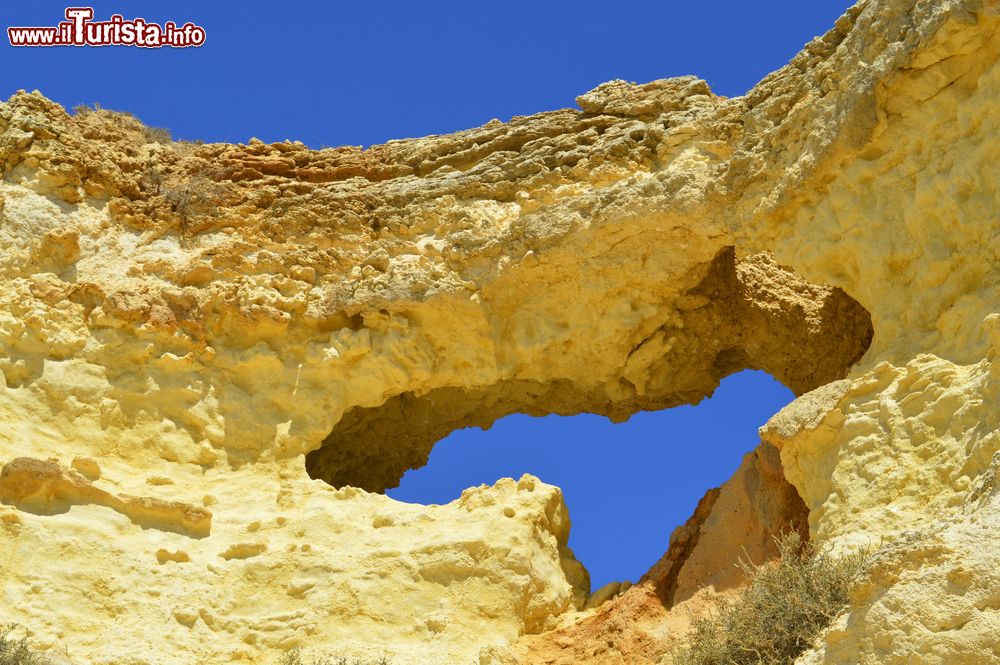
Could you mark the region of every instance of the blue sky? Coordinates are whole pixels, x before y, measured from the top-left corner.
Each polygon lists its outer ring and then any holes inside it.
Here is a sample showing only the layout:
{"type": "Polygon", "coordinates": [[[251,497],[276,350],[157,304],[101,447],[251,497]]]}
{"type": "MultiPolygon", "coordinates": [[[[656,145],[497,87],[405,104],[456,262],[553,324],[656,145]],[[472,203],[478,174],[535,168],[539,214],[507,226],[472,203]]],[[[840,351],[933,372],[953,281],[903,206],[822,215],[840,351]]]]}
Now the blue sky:
{"type": "MultiPolygon", "coordinates": [[[[574,98],[605,80],[620,78],[642,82],[668,76],[694,74],[706,79],[718,95],[741,95],[763,76],[787,62],[809,39],[826,31],[851,3],[844,0],[586,2],[506,0],[502,2],[231,2],[131,0],[93,3],[97,20],[118,13],[159,23],[191,21],[207,29],[207,43],[198,49],[77,48],[13,49],[0,37],[0,96],[5,99],[18,89],[37,90],[68,107],[83,103],[134,113],[148,125],[170,128],[175,138],[243,142],[254,136],[266,141],[300,140],[313,147],[374,144],[390,139],[456,131],[489,121],[574,105],[574,98]]],[[[788,391],[762,373],[743,373],[726,380],[715,396],[701,405],[639,415],[619,426],[588,414],[572,418],[511,416],[487,432],[462,430],[438,445],[427,468],[411,473],[392,495],[406,501],[443,502],[457,497],[463,487],[530,472],[564,488],[575,524],[571,544],[592,573],[595,588],[610,580],[635,579],[664,552],[671,529],[685,520],[704,491],[723,482],[757,441],[756,428],[792,397],[788,391]]],[[[5,2],[0,13],[1,26],[56,25],[63,17],[65,2],[5,2]]]]}
{"type": "Polygon", "coordinates": [[[610,581],[636,580],[666,551],[670,532],[688,519],[707,489],[723,484],[738,467],[744,455],[758,445],[757,428],[794,397],[788,389],[763,371],[744,371],[726,378],[712,397],[695,406],[683,406],[663,411],[639,413],[624,423],[615,424],[600,416],[585,413],[574,417],[513,415],[499,420],[488,432],[472,428],[454,432],[436,445],[426,466],[406,474],[400,486],[387,494],[408,502],[443,503],[457,498],[464,488],[527,472],[562,488],[572,521],[570,546],[591,573],[593,590],[610,581]]]}
{"type": "MultiPolygon", "coordinates": [[[[827,30],[850,3],[843,0],[718,0],[714,2],[679,2],[670,0],[602,2],[554,0],[355,2],[266,2],[259,0],[232,2],[129,0],[91,3],[99,20],[116,12],[153,21],[196,22],[207,30],[207,44],[197,49],[88,48],[14,49],[0,38],[0,93],[5,99],[16,89],[38,89],[66,106],[98,101],[107,108],[135,112],[146,124],[171,128],[176,138],[242,142],[254,136],[270,142],[296,138],[310,145],[368,145],[389,139],[455,131],[498,119],[573,105],[575,97],[607,79],[620,78],[642,82],[673,75],[695,74],[705,78],[718,94],[740,95],[762,77],[788,61],[810,38],[827,30]]],[[[0,20],[4,28],[13,25],[56,25],[67,4],[47,0],[3,3],[0,20]]]]}

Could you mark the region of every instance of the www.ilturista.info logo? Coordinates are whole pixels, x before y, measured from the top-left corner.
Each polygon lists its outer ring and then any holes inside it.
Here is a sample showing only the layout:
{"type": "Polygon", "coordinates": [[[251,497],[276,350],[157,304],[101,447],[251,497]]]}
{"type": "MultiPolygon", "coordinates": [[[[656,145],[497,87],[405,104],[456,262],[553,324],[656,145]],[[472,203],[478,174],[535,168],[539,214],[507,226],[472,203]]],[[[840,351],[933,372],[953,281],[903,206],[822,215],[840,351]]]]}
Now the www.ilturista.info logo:
{"type": "Polygon", "coordinates": [[[178,27],[172,20],[162,25],[139,18],[127,20],[121,15],[113,14],[108,21],[93,21],[94,11],[92,7],[70,7],[65,10],[66,20],[53,27],[11,27],[7,29],[10,45],[17,47],[93,46],[133,46],[147,48],[174,47],[178,48],[202,46],[206,38],[205,29],[190,22],[178,27]]]}

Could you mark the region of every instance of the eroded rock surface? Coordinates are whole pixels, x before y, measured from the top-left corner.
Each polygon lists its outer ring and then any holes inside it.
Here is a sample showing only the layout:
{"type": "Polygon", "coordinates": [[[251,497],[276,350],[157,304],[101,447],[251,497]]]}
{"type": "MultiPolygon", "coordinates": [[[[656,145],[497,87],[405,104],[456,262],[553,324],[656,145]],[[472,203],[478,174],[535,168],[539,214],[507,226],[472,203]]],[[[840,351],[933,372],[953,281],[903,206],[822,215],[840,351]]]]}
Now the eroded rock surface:
{"type": "MultiPolygon", "coordinates": [[[[751,256],[737,264],[732,249],[725,249],[709,264],[695,286],[683,292],[675,304],[674,318],[650,333],[619,358],[619,367],[608,368],[609,377],[561,377],[547,380],[507,379],[479,388],[439,388],[420,395],[411,391],[390,398],[377,407],[349,410],[318,449],[306,456],[309,473],[336,486],[353,485],[376,491],[395,486],[406,470],[424,465],[434,444],[453,430],[471,426],[488,427],[498,418],[517,412],[532,415],[598,413],[618,422],[641,410],[655,410],[696,402],[713,391],[723,377],[746,368],[765,369],[799,393],[840,377],[862,356],[872,338],[869,314],[840,290],[810,285],[765,254],[751,256]]],[[[509,309],[514,313],[533,306],[530,291],[509,309]]]]}
{"type": "Polygon", "coordinates": [[[137,497],[126,495],[116,495],[93,485],[88,479],[72,470],[64,468],[57,461],[46,461],[29,458],[18,458],[5,463],[0,474],[0,502],[25,510],[42,514],[51,514],[68,511],[73,505],[93,504],[110,508],[127,517],[135,523],[145,527],[177,532],[195,537],[208,537],[211,527],[211,511],[180,502],[166,501],[152,497],[137,497]]]}
{"type": "Polygon", "coordinates": [[[72,115],[39,94],[19,93],[0,106],[0,464],[0,563],[7,619],[29,626],[34,643],[87,663],[273,662],[294,646],[372,655],[384,648],[398,663],[642,663],[659,661],[681,629],[679,608],[702,602],[695,588],[724,593],[741,582],[719,574],[718,547],[757,547],[764,557],[771,528],[806,518],[811,537],[843,549],[881,540],[891,545],[846,614],[805,659],[809,662],[988,662],[996,653],[994,456],[1000,449],[996,363],[1000,265],[997,183],[1000,179],[1000,5],[994,0],[868,0],[743,97],[724,99],[690,76],[638,85],[615,80],[579,97],[580,109],[549,112],[448,135],[315,152],[298,143],[240,145],[163,143],[134,119],[101,111],[72,115]],[[587,574],[566,547],[569,522],[559,491],[531,477],[470,490],[448,506],[409,506],[376,494],[425,459],[434,442],[456,427],[489,424],[506,413],[602,413],[612,418],[701,400],[730,372],[765,368],[802,396],[764,428],[765,446],[707,503],[644,582],[585,612],[587,574]],[[212,518],[195,534],[128,512],[153,505],[212,518]]]}

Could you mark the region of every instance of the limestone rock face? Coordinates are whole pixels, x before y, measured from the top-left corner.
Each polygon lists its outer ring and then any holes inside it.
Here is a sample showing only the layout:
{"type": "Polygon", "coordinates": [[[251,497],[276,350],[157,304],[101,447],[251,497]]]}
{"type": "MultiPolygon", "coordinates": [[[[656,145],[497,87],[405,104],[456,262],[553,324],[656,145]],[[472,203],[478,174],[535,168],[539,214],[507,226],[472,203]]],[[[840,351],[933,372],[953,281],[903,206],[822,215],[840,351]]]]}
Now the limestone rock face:
{"type": "Polygon", "coordinates": [[[808,503],[811,535],[839,549],[886,546],[877,550],[867,581],[852,595],[850,611],[833,626],[819,647],[802,660],[806,663],[985,663],[1000,660],[1000,584],[995,537],[999,513],[997,474],[1000,467],[1000,343],[1000,316],[991,315],[984,324],[995,345],[981,362],[963,366],[923,353],[901,368],[885,363],[806,404],[806,413],[797,413],[798,402],[788,406],[762,430],[762,436],[780,446],[786,475],[808,503]]]}
{"type": "Polygon", "coordinates": [[[578,98],[579,108],[521,117],[450,135],[312,152],[300,143],[242,145],[166,143],[131,117],[100,111],[72,115],[37,93],[19,93],[0,106],[0,564],[3,619],[27,626],[34,644],[83,664],[269,663],[297,646],[361,656],[387,652],[395,663],[656,663],[683,629],[685,610],[742,583],[721,571],[745,548],[767,558],[771,532],[798,524],[839,551],[876,542],[887,544],[849,609],[802,660],[811,663],[983,663],[998,659],[997,502],[1000,208],[1000,4],[995,0],[867,0],[745,96],[724,100],[695,78],[606,83],[578,98]],[[444,507],[400,504],[378,493],[427,460],[432,444],[457,427],[487,426],[502,415],[595,412],[620,421],[636,412],[698,402],[727,374],[746,368],[765,369],[802,396],[761,430],[765,441],[727,485],[711,492],[642,583],[586,611],[587,573],[566,546],[570,519],[558,490],[531,476],[472,489],[444,507]]]}
{"type": "MultiPolygon", "coordinates": [[[[296,647],[323,649],[374,658],[386,652],[399,662],[461,662],[484,646],[505,644],[504,638],[541,631],[581,601],[567,580],[569,520],[559,490],[528,476],[466,491],[459,500],[442,507],[410,505],[352,488],[336,489],[298,473],[276,473],[272,479],[237,470],[231,483],[217,484],[204,500],[215,514],[210,530],[197,531],[156,518],[157,499],[136,518],[129,512],[108,510],[99,495],[89,499],[77,487],[94,487],[54,463],[21,458],[6,464],[0,485],[5,617],[32,628],[36,644],[84,663],[178,663],[277,662],[279,653],[296,647]],[[34,494],[30,503],[16,488],[47,482],[55,489],[49,502],[34,494]]],[[[151,496],[189,496],[204,484],[175,475],[144,490],[151,496]]]]}
{"type": "Polygon", "coordinates": [[[805,533],[807,509],[798,494],[783,475],[777,448],[765,442],[759,448],[747,455],[734,475],[723,487],[710,490],[696,508],[694,515],[671,535],[668,551],[635,586],[591,611],[567,615],[554,630],[522,638],[512,650],[490,649],[485,662],[508,663],[549,663],[557,665],[592,662],[658,663],[662,654],[668,654],[689,629],[690,618],[706,610],[712,597],[739,589],[746,581],[737,563],[747,558],[759,564],[777,557],[774,535],[792,529],[805,533]]]}
{"type": "Polygon", "coordinates": [[[668,607],[688,600],[705,587],[722,592],[742,585],[745,581],[737,563],[746,558],[758,563],[770,560],[778,556],[773,536],[786,530],[796,530],[805,535],[807,510],[796,490],[784,477],[777,449],[764,442],[757,450],[746,455],[742,464],[731,479],[721,488],[710,490],[702,500],[691,519],[672,533],[668,552],[644,577],[643,582],[651,585],[668,607]]]}

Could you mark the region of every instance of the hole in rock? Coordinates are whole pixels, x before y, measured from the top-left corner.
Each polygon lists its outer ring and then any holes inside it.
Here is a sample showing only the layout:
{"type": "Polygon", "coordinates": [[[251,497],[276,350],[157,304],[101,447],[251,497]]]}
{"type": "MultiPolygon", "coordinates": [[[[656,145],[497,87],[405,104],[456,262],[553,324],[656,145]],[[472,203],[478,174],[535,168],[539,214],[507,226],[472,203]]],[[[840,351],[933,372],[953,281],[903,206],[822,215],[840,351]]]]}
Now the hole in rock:
{"type": "Polygon", "coordinates": [[[471,427],[453,432],[435,446],[425,467],[407,472],[398,487],[386,493],[399,501],[438,505],[456,499],[465,488],[530,473],[562,489],[572,520],[569,546],[590,572],[592,590],[612,581],[637,580],[665,553],[672,529],[685,523],[706,491],[729,480],[744,456],[759,444],[758,427],[795,397],[789,389],[763,371],[745,371],[727,377],[711,397],[699,403],[655,412],[640,412],[621,424],[593,414],[535,417],[517,414],[501,418],[487,431],[471,427]]]}

